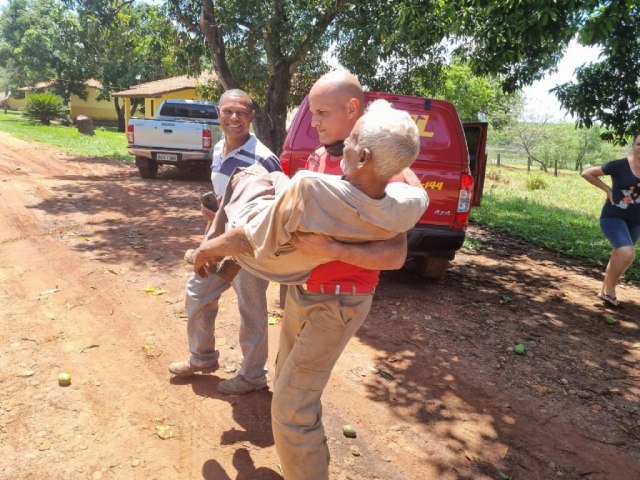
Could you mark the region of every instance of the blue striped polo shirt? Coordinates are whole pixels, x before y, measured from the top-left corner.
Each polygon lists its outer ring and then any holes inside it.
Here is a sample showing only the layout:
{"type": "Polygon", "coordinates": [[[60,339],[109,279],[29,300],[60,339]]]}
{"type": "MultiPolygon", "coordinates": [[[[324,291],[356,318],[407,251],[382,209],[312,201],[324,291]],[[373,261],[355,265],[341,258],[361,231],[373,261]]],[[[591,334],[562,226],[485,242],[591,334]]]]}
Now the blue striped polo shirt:
{"type": "Polygon", "coordinates": [[[258,162],[270,172],[275,171],[281,171],[281,166],[278,157],[252,134],[250,136],[246,143],[231,152],[223,159],[222,155],[224,143],[224,139],[220,140],[214,147],[213,154],[211,179],[214,191],[217,196],[223,195],[229,180],[230,176],[237,167],[248,167],[258,162]]]}

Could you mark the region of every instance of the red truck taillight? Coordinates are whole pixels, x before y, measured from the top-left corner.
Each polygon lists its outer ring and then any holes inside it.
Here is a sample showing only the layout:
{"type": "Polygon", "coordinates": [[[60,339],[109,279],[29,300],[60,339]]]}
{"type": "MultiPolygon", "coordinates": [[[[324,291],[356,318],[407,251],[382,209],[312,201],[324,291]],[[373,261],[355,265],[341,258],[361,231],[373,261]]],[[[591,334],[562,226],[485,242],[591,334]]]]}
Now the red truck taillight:
{"type": "Polygon", "coordinates": [[[288,177],[290,174],[290,167],[291,167],[290,163],[290,158],[286,158],[284,156],[280,158],[280,163],[283,173],[285,173],[288,177]]]}
{"type": "Polygon", "coordinates": [[[208,129],[204,129],[202,132],[202,145],[203,149],[210,149],[211,147],[212,142],[211,137],[211,131],[208,129]]]}
{"type": "Polygon", "coordinates": [[[127,127],[127,140],[130,145],[134,144],[134,126],[133,124],[129,124],[127,127]]]}
{"type": "Polygon", "coordinates": [[[465,223],[468,221],[470,209],[473,197],[473,190],[474,180],[472,176],[468,174],[463,174],[461,178],[460,189],[459,193],[458,204],[455,221],[465,223]]]}

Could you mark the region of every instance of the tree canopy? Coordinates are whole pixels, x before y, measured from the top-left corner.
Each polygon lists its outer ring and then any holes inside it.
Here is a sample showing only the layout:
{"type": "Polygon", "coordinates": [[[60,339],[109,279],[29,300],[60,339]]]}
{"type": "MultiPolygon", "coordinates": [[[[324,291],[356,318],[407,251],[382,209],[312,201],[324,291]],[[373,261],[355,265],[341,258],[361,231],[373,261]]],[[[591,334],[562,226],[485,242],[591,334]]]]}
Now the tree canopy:
{"type": "MultiPolygon", "coordinates": [[[[178,47],[176,29],[160,7],[131,1],[111,0],[11,0],[0,14],[0,66],[12,71],[10,87],[27,86],[42,81],[54,81],[53,90],[67,100],[72,93],[86,99],[85,81],[93,77],[103,85],[99,98],[108,100],[112,91],[126,89],[135,84],[185,72],[178,65],[176,52],[178,47]]],[[[115,107],[122,121],[123,114],[116,99],[115,107]]]]}
{"type": "Polygon", "coordinates": [[[460,117],[463,122],[487,121],[494,128],[500,129],[512,124],[517,120],[524,107],[524,98],[521,92],[505,93],[497,76],[479,76],[474,74],[469,65],[456,62],[444,67],[439,75],[439,81],[434,85],[424,85],[418,80],[413,88],[415,94],[426,97],[442,98],[452,102],[455,106],[460,117]]]}
{"type": "MultiPolygon", "coordinates": [[[[156,6],[117,0],[64,0],[77,13],[79,22],[82,26],[91,76],[101,82],[103,86],[99,98],[103,100],[109,99],[111,92],[126,89],[133,85],[183,73],[187,70],[179,65],[177,51],[178,47],[176,30],[164,11],[156,6]]],[[[113,101],[120,120],[120,127],[124,132],[124,114],[116,97],[113,101]]]]}
{"type": "Polygon", "coordinates": [[[590,127],[598,123],[611,130],[603,133],[603,138],[622,144],[626,144],[626,137],[640,131],[640,78],[637,69],[640,64],[640,4],[634,0],[621,0],[600,5],[589,15],[580,33],[580,41],[586,45],[602,47],[601,61],[583,66],[576,71],[576,82],[569,82],[554,89],[563,107],[576,117],[579,126],[590,127]]]}
{"type": "MultiPolygon", "coordinates": [[[[606,33],[622,35],[624,31],[611,27],[601,36],[590,35],[595,19],[612,15],[610,25],[617,25],[626,14],[637,30],[638,22],[632,9],[633,0],[614,2],[603,0],[523,0],[510,2],[415,0],[357,2],[353,0],[273,0],[269,2],[196,0],[169,0],[173,14],[183,27],[185,37],[205,43],[223,88],[241,87],[257,97],[261,107],[257,124],[258,133],[276,152],[282,143],[286,111],[297,78],[306,79],[298,87],[328,68],[326,59],[329,52],[344,66],[356,74],[368,89],[413,94],[429,91],[441,94],[447,90],[443,67],[454,57],[462,60],[475,76],[492,78],[506,93],[515,92],[554,69],[573,37],[609,45],[611,49],[605,49],[605,60],[620,50],[625,37],[607,38],[606,33]],[[625,4],[630,13],[622,8],[612,8],[614,3],[625,4]]],[[[604,101],[589,120],[613,127],[616,123],[604,115],[611,109],[612,98],[579,96],[593,108],[598,101],[604,101]]],[[[627,134],[633,125],[618,107],[613,115],[620,126],[615,135],[627,134]]],[[[629,75],[623,76],[625,85],[637,85],[637,78],[629,79],[633,69],[629,69],[629,75]]],[[[563,105],[575,114],[581,111],[566,98],[563,105]]],[[[589,126],[589,122],[583,119],[579,124],[589,126]]]]}
{"type": "Polygon", "coordinates": [[[13,77],[21,79],[23,86],[42,81],[56,80],[55,91],[68,101],[72,93],[85,96],[86,92],[83,82],[87,78],[85,50],[81,46],[81,29],[76,17],[55,0],[13,0],[7,4],[0,20],[0,66],[10,66],[18,74],[13,77]]]}

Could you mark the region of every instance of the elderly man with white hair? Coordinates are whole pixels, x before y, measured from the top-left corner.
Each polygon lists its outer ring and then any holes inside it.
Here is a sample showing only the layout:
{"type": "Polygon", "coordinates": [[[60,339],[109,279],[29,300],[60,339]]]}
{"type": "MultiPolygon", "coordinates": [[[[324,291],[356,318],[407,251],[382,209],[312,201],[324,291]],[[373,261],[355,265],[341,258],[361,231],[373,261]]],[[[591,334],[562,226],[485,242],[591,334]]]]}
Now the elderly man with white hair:
{"type": "Polygon", "coordinates": [[[406,112],[394,109],[387,101],[377,100],[371,104],[363,116],[358,120],[345,144],[341,166],[344,173],[342,177],[301,170],[290,180],[280,172],[268,172],[256,165],[234,174],[223,199],[217,226],[212,229],[211,237],[197,249],[194,271],[204,277],[215,262],[230,255],[246,270],[257,276],[285,284],[303,284],[313,267],[331,260],[330,252],[325,255],[307,255],[300,252],[291,244],[292,235],[298,232],[324,234],[344,243],[358,243],[390,239],[413,227],[426,208],[428,199],[425,191],[415,177],[410,179],[412,184],[389,181],[411,165],[417,156],[419,148],[419,137],[416,125],[406,112]],[[223,226],[227,231],[221,234],[223,226]]]}

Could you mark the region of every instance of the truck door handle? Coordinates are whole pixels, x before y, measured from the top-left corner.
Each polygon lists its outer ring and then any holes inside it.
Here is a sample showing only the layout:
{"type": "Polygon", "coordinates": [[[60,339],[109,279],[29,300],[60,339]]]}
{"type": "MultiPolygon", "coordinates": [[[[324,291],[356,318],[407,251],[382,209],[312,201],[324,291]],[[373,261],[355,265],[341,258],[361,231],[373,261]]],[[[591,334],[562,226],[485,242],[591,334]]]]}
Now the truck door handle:
{"type": "Polygon", "coordinates": [[[173,130],[169,129],[164,129],[164,133],[167,134],[169,134],[173,133],[173,130]]]}

